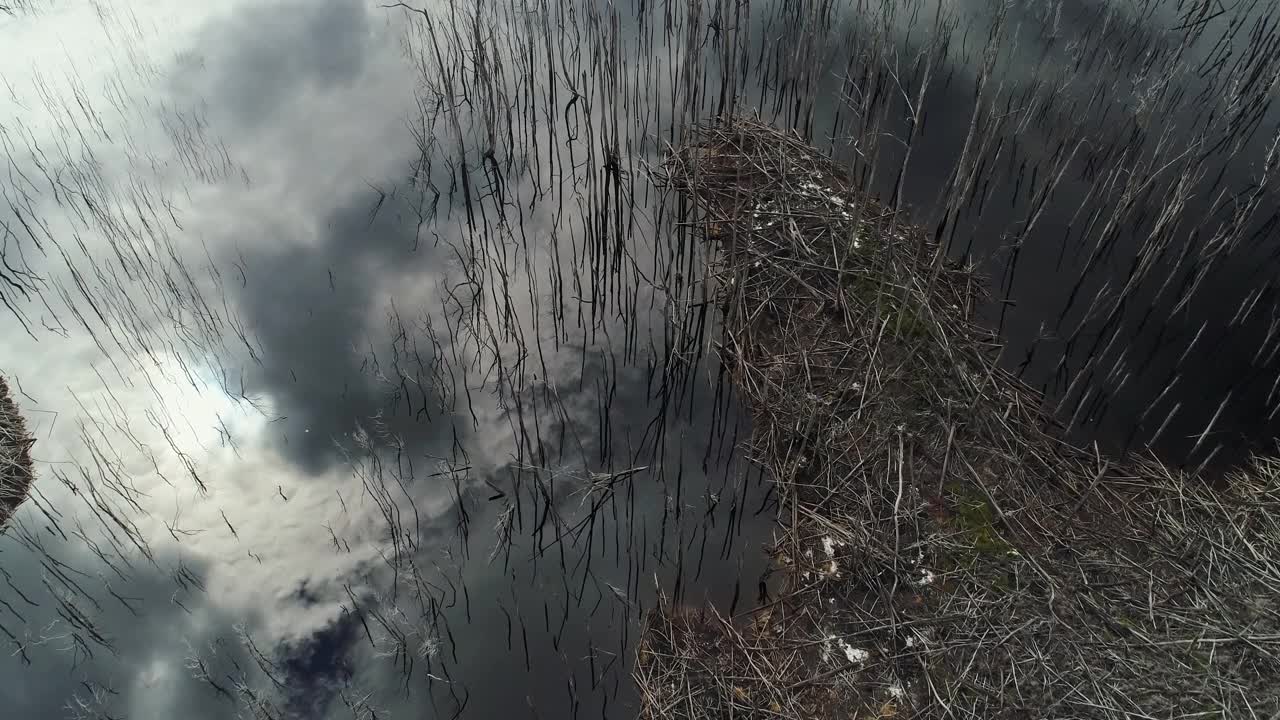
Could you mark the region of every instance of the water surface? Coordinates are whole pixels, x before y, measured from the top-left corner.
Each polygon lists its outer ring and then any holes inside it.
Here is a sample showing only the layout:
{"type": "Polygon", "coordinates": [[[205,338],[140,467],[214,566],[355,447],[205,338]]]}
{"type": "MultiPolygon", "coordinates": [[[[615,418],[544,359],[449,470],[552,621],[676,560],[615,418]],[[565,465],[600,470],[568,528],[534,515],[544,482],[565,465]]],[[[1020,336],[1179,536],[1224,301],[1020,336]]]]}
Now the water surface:
{"type": "Polygon", "coordinates": [[[679,199],[652,185],[650,172],[693,124],[727,113],[755,113],[797,131],[848,165],[851,176],[990,275],[994,297],[983,318],[1009,342],[1002,361],[1045,389],[1075,438],[1114,454],[1149,443],[1174,462],[1228,464],[1271,442],[1275,377],[1270,258],[1274,251],[1274,23],[1256,3],[1211,18],[1174,3],[943,4],[787,3],[440,3],[387,9],[350,0],[228,3],[211,10],[159,2],[32,3],[0,21],[0,36],[17,59],[3,73],[5,343],[0,359],[37,436],[38,490],[2,538],[3,702],[20,717],[631,717],[637,712],[628,669],[642,614],[660,599],[739,613],[759,601],[776,498],[741,445],[751,430],[715,355],[717,312],[703,277],[707,259],[679,199]]]}

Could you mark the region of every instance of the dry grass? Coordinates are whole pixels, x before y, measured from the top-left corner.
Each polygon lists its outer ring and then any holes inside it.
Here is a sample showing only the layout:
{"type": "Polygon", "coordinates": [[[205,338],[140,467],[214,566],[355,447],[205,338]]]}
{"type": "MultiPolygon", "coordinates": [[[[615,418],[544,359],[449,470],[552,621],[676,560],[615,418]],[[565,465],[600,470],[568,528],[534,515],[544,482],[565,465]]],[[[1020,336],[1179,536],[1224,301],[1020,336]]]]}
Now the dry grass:
{"type": "Polygon", "coordinates": [[[849,187],[838,168],[794,137],[751,120],[706,127],[665,165],[661,180],[696,203],[699,227],[719,248],[714,273],[726,325],[719,350],[754,416],[750,455],[770,470],[785,500],[773,557],[786,573],[785,587],[767,606],[734,619],[668,609],[649,614],[636,669],[647,718],[1026,717],[1139,718],[1277,717],[1280,698],[1280,461],[1258,458],[1219,492],[1148,457],[1120,464],[1061,442],[1036,393],[995,365],[996,340],[972,322],[980,290],[971,268],[952,267],[925,233],[849,187]]]}
{"type": "Polygon", "coordinates": [[[33,478],[30,448],[34,441],[28,434],[23,420],[16,405],[10,397],[8,385],[4,378],[0,376],[0,529],[6,523],[16,509],[26,499],[33,478]]]}

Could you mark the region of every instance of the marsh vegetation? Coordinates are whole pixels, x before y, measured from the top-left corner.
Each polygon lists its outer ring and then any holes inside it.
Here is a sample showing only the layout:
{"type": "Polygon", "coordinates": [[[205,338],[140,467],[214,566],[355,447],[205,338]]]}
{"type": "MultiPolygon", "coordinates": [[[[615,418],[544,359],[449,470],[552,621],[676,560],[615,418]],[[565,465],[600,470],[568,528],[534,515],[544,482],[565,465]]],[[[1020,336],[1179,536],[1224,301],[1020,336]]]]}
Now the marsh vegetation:
{"type": "Polygon", "coordinates": [[[1241,716],[1274,714],[1280,619],[1266,607],[1280,566],[1280,487],[1274,458],[1258,458],[1229,476],[1221,489],[1144,453],[1122,461],[1064,443],[1060,424],[1044,414],[1040,395],[995,363],[1000,345],[973,321],[983,280],[948,260],[938,244],[891,210],[850,188],[830,161],[790,134],[750,120],[731,119],[706,128],[668,161],[665,182],[697,198],[708,240],[719,248],[712,274],[726,323],[719,351],[751,411],[753,430],[748,446],[781,489],[780,531],[770,552],[788,578],[773,601],[734,617],[661,608],[649,615],[637,669],[646,717],[1020,717],[1241,716]]]}
{"type": "Polygon", "coordinates": [[[1275,715],[1274,504],[1280,337],[1274,280],[1278,219],[1280,22],[1266,2],[749,2],[744,0],[400,3],[244,1],[208,17],[177,4],[11,2],[0,21],[8,52],[0,127],[0,291],[7,337],[0,363],[8,388],[5,463],[30,451],[35,481],[0,500],[0,642],[7,642],[0,695],[22,717],[820,717],[846,713],[953,718],[1032,715],[1249,717],[1275,715]]]}

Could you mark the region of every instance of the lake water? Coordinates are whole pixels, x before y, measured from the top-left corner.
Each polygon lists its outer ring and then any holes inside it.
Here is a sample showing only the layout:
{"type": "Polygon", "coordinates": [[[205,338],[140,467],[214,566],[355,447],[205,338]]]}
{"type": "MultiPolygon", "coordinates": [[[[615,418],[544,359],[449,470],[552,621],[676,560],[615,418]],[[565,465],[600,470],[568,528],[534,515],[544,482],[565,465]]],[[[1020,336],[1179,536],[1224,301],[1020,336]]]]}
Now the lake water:
{"type": "Polygon", "coordinates": [[[632,717],[638,709],[629,667],[643,612],[660,601],[741,613],[773,585],[762,549],[772,535],[774,495],[743,446],[751,427],[716,359],[717,311],[703,280],[706,258],[680,199],[653,187],[650,173],[692,125],[729,112],[758,113],[831,151],[864,187],[900,207],[993,279],[985,318],[1007,341],[1003,362],[1046,391],[1074,438],[1114,453],[1149,443],[1167,459],[1218,469],[1272,443],[1276,369],[1271,257],[1274,252],[1275,21],[1260,2],[1216,14],[1181,3],[1023,3],[469,2],[386,8],[351,0],[242,0],[207,9],[170,1],[77,3],[43,0],[0,17],[10,63],[3,72],[5,342],[0,359],[36,438],[37,491],[0,538],[1,705],[20,718],[632,717]]]}

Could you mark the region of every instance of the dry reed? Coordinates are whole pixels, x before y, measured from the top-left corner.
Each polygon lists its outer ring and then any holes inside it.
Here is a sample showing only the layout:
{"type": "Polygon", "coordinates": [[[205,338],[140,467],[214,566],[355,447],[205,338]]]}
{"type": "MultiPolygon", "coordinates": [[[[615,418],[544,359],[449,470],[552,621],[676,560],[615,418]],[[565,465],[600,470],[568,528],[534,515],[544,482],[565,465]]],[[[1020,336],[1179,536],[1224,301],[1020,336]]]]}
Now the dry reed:
{"type": "Polygon", "coordinates": [[[18,408],[11,398],[6,380],[0,375],[0,529],[4,526],[16,509],[27,497],[33,477],[30,448],[34,441],[27,433],[26,426],[18,408]]]}
{"type": "Polygon", "coordinates": [[[981,290],[972,268],[954,266],[924,232],[849,186],[839,168],[794,136],[745,118],[697,129],[693,141],[667,159],[658,180],[691,199],[697,227],[716,248],[711,272],[725,319],[719,350],[753,416],[750,456],[770,471],[783,498],[779,536],[770,552],[787,579],[771,601],[735,618],[666,607],[648,614],[635,670],[646,718],[1049,717],[1278,717],[1280,704],[1280,460],[1257,458],[1221,491],[1147,457],[1118,462],[1064,443],[1036,393],[997,366],[997,340],[973,321],[981,290]]]}

